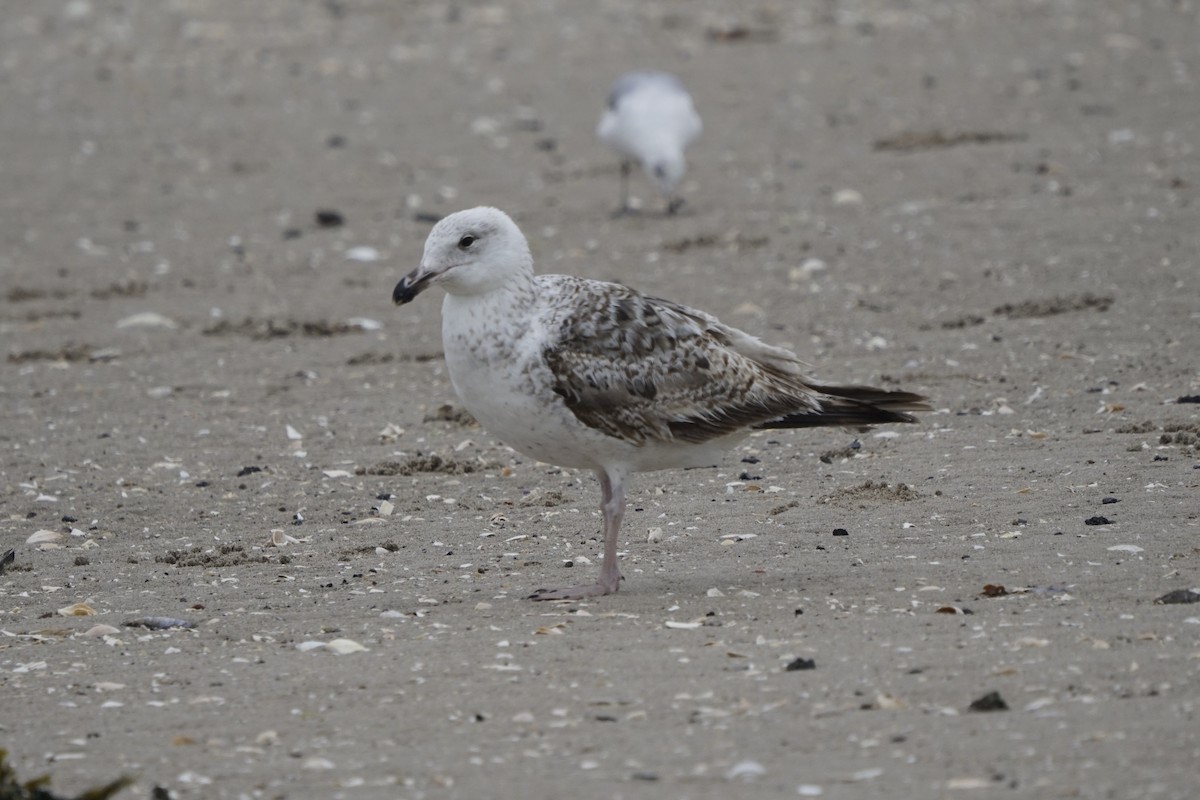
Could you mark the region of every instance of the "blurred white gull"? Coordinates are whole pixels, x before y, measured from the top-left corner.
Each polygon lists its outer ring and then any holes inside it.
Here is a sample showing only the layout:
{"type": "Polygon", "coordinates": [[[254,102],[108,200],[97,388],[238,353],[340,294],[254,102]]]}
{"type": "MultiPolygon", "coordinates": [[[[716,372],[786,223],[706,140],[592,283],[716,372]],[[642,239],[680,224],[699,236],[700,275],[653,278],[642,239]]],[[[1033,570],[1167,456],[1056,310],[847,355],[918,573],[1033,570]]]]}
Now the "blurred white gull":
{"type": "Polygon", "coordinates": [[[533,600],[575,599],[617,592],[621,578],[617,555],[618,535],[625,508],[625,484],[632,472],[716,465],[722,454],[754,429],[868,425],[916,421],[908,412],[928,409],[923,397],[909,392],[816,383],[804,375],[804,365],[791,351],[769,345],[702,312],[616,284],[563,275],[535,275],[527,240],[509,216],[494,208],[474,208],[444,217],[428,235],[420,265],[395,285],[393,302],[405,305],[432,284],[444,287],[442,336],[448,374],[463,405],[493,435],[531,458],[561,466],[594,470],[601,483],[604,549],[599,579],[595,584],[534,592],[533,600]]]}
{"type": "Polygon", "coordinates": [[[674,192],[686,171],[684,151],[701,132],[702,125],[690,95],[678,77],[670,73],[657,71],[629,72],[616,80],[608,96],[607,105],[596,131],[598,138],[612,147],[621,155],[620,203],[619,214],[628,211],[628,178],[634,161],[639,162],[650,180],[667,201],[667,214],[675,213],[684,203],[674,192]]]}

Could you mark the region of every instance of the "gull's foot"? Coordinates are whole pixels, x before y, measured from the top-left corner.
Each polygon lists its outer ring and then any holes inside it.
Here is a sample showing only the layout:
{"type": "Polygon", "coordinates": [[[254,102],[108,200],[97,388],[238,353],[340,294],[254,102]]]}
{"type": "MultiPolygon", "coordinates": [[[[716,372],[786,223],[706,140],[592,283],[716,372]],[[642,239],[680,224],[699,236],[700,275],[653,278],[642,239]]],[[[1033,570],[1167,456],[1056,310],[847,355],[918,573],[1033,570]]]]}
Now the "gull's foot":
{"type": "Polygon", "coordinates": [[[537,601],[566,600],[574,600],[607,595],[616,593],[619,587],[619,582],[611,586],[599,583],[589,585],[554,589],[538,589],[526,598],[537,601]]]}

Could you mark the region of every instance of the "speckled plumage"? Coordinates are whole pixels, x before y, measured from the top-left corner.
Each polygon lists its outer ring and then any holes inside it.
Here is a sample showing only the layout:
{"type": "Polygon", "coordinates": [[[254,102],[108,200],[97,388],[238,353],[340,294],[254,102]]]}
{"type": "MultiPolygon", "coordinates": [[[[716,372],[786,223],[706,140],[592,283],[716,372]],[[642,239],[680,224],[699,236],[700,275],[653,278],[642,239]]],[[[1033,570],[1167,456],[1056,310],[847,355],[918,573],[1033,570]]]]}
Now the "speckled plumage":
{"type": "Polygon", "coordinates": [[[616,284],[560,275],[535,276],[526,240],[512,220],[496,209],[480,208],[455,213],[438,223],[428,237],[421,265],[398,284],[392,297],[405,304],[433,282],[444,286],[443,341],[450,378],[462,402],[489,432],[533,458],[564,466],[594,469],[604,489],[605,561],[598,584],[541,593],[539,599],[571,598],[616,592],[620,578],[615,552],[624,499],[624,481],[631,472],[716,464],[722,452],[756,427],[855,426],[915,420],[906,412],[926,408],[922,398],[912,393],[814,383],[803,374],[804,364],[790,351],[769,345],[702,312],[616,284]]]}

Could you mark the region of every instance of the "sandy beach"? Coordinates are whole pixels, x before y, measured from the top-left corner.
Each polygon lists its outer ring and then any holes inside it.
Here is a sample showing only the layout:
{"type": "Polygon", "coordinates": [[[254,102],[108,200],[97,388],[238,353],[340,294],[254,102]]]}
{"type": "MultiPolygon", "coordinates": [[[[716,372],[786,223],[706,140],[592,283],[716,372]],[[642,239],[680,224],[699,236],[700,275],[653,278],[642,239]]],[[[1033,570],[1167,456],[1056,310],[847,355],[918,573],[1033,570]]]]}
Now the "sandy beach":
{"type": "Polygon", "coordinates": [[[1199,7],[1190,0],[1016,0],[727,4],[705,1],[512,2],[16,0],[0,20],[0,549],[15,553],[0,575],[0,747],[23,780],[46,773],[65,797],[127,774],[132,798],[1194,798],[1200,779],[1200,559],[1199,7]],[[595,476],[529,460],[477,425],[456,399],[442,360],[438,290],[396,309],[391,287],[417,264],[433,221],[477,204],[505,209],[527,234],[538,270],[615,281],[698,308],[804,357],[818,379],[922,392],[934,407],[913,426],[756,432],[715,468],[641,474],[632,480],[620,548],[625,579],[618,594],[578,602],[531,603],[531,590],[591,580],[602,552],[595,476]],[[687,84],[703,122],[672,217],[641,174],[630,185],[641,212],[617,217],[619,159],[593,135],[612,80],[632,68],[669,69],[687,84]]]}

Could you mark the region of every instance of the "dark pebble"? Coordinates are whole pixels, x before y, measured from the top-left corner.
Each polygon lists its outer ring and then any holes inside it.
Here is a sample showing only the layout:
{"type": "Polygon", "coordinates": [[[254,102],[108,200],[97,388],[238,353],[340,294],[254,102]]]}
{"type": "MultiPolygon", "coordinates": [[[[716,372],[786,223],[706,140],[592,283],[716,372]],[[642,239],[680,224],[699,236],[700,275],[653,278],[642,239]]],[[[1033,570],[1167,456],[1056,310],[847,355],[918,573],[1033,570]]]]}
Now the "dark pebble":
{"type": "Polygon", "coordinates": [[[1154,600],[1154,604],[1187,604],[1200,602],[1200,594],[1190,589],[1180,589],[1168,593],[1154,600]]]}
{"type": "Polygon", "coordinates": [[[832,531],[832,536],[848,536],[849,534],[847,530],[843,528],[837,528],[832,531]]]}
{"type": "Polygon", "coordinates": [[[797,658],[785,666],[785,671],[789,672],[794,671],[811,670],[817,668],[814,659],[797,658]]]}
{"type": "Polygon", "coordinates": [[[1112,504],[1119,503],[1120,499],[1115,497],[1106,497],[1102,499],[1102,504],[1112,504]]]}
{"type": "Polygon", "coordinates": [[[282,236],[284,240],[292,240],[300,238],[303,233],[301,229],[292,227],[293,228],[288,228],[283,231],[282,236]]]}
{"type": "Polygon", "coordinates": [[[998,692],[993,691],[978,698],[971,703],[968,707],[968,711],[979,712],[1002,711],[1010,709],[1007,704],[998,692]]]}
{"type": "Polygon", "coordinates": [[[741,459],[741,463],[752,464],[756,464],[760,463],[760,458],[752,456],[748,456],[741,459]]]}
{"type": "Polygon", "coordinates": [[[237,477],[243,477],[255,473],[261,472],[263,470],[259,467],[255,466],[245,466],[237,473],[237,477]]]}
{"type": "Polygon", "coordinates": [[[335,134],[328,137],[326,141],[327,147],[336,149],[337,148],[342,148],[346,146],[347,142],[346,138],[344,136],[335,134]]]}
{"type": "Polygon", "coordinates": [[[1084,520],[1084,525],[1097,526],[1113,524],[1113,522],[1104,516],[1093,516],[1084,520]]]}
{"type": "Polygon", "coordinates": [[[315,212],[315,220],[318,226],[325,228],[332,228],[339,227],[345,224],[345,217],[340,212],[330,209],[322,209],[315,212]]]}
{"type": "Polygon", "coordinates": [[[1154,462],[1164,462],[1169,460],[1168,456],[1159,455],[1155,455],[1153,459],[1154,462]]]}
{"type": "Polygon", "coordinates": [[[1176,399],[1176,403],[1185,404],[1196,404],[1200,403],[1200,395],[1191,395],[1187,396],[1182,396],[1176,399]]]}
{"type": "Polygon", "coordinates": [[[644,772],[636,772],[631,775],[631,779],[635,780],[651,782],[658,781],[660,777],[655,773],[642,771],[644,772]]]}
{"type": "Polygon", "coordinates": [[[762,480],[762,476],[753,476],[748,472],[742,472],[739,476],[739,480],[746,481],[758,481],[762,480]]]}

